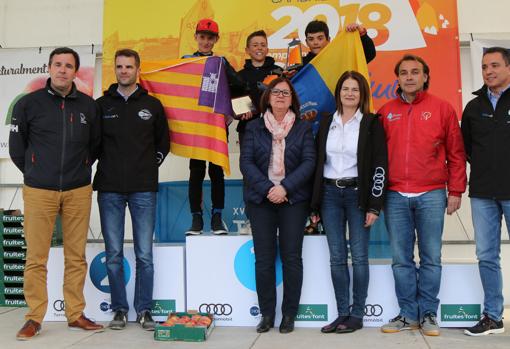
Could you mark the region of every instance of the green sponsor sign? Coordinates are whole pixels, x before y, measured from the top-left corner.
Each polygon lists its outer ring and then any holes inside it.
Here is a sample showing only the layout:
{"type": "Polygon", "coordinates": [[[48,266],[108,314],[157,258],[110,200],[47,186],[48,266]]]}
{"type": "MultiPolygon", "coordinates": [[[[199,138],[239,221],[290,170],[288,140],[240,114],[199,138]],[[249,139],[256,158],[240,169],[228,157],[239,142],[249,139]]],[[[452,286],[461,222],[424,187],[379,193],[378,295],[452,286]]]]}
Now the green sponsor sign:
{"type": "Polygon", "coordinates": [[[173,299],[160,299],[156,300],[152,300],[152,307],[151,314],[154,316],[167,316],[170,312],[175,312],[176,306],[176,301],[173,299]]]}
{"type": "Polygon", "coordinates": [[[481,304],[441,304],[441,321],[456,322],[471,322],[480,320],[481,310],[481,304]]]}
{"type": "Polygon", "coordinates": [[[326,304],[300,304],[298,308],[298,312],[295,321],[328,321],[328,310],[326,304]]]}

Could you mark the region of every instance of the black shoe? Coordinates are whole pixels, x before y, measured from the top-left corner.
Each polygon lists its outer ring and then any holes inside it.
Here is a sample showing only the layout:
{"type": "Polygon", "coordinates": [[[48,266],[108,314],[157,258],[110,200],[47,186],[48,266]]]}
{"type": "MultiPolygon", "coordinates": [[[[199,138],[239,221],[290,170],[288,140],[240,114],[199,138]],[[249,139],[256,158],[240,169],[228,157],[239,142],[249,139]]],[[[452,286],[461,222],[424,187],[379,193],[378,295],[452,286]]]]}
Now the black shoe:
{"type": "Polygon", "coordinates": [[[145,310],[138,314],[136,321],[140,324],[143,329],[149,331],[154,331],[155,327],[155,322],[152,317],[150,311],[151,310],[145,310]]]}
{"type": "Polygon", "coordinates": [[[198,235],[202,234],[203,230],[203,221],[202,214],[198,213],[194,213],[192,219],[192,224],[189,230],[185,232],[185,235],[198,235]]]}
{"type": "Polygon", "coordinates": [[[363,328],[363,319],[358,317],[350,316],[347,320],[337,326],[336,331],[336,333],[351,333],[362,328],[363,328]]]}
{"type": "Polygon", "coordinates": [[[227,234],[227,231],[223,223],[221,213],[214,213],[211,218],[211,229],[213,234],[218,235],[227,234]]]}
{"type": "Polygon", "coordinates": [[[262,317],[256,329],[257,333],[261,333],[268,332],[273,326],[274,328],[274,316],[262,316],[262,317]]]}
{"type": "Polygon", "coordinates": [[[464,334],[471,336],[482,336],[492,334],[497,334],[504,333],[504,325],[502,320],[496,321],[492,319],[485,313],[484,313],[481,320],[474,326],[470,328],[464,330],[464,334]]]}
{"type": "Polygon", "coordinates": [[[279,331],[283,334],[293,332],[294,328],[294,317],[292,316],[286,316],[284,315],[282,319],[282,321],[279,327],[279,331]]]}
{"type": "Polygon", "coordinates": [[[324,333],[332,333],[336,332],[337,326],[344,322],[345,321],[350,317],[346,316],[340,316],[331,323],[321,328],[321,332],[324,333]]]}
{"type": "Polygon", "coordinates": [[[126,312],[121,310],[117,310],[116,312],[115,310],[114,316],[112,320],[109,324],[109,328],[115,330],[121,330],[125,328],[126,327],[127,319],[127,314],[126,312]]]}

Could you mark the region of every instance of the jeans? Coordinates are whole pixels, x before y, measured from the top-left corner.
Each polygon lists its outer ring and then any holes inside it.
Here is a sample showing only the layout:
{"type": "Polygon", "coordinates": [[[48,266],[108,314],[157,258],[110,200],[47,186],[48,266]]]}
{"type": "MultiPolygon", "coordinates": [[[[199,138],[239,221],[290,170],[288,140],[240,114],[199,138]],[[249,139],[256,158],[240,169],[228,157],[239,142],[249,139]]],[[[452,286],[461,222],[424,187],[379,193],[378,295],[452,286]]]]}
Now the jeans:
{"type": "Polygon", "coordinates": [[[395,288],[401,315],[415,321],[429,313],[436,314],[439,303],[437,296],[440,288],[441,274],[441,259],[442,237],[446,204],[446,194],[444,188],[428,192],[416,197],[408,198],[394,191],[388,191],[385,208],[385,220],[389,235],[393,258],[392,266],[395,283],[395,288]],[[414,246],[417,237],[420,261],[419,269],[417,268],[414,259],[414,246]]]}
{"type": "Polygon", "coordinates": [[[504,215],[508,230],[510,233],[510,200],[500,200],[476,198],[471,198],[471,204],[472,218],[475,234],[476,248],[476,252],[479,263],[479,271],[484,292],[484,311],[492,320],[501,321],[504,308],[504,303],[502,291],[503,283],[500,262],[501,226],[502,215],[504,215]]]}
{"type": "Polygon", "coordinates": [[[110,288],[113,311],[129,311],[126,294],[123,264],[124,256],[123,252],[125,212],[126,204],[128,205],[132,219],[134,248],[136,260],[136,269],[134,307],[138,314],[145,310],[150,310],[152,306],[153,284],[154,269],[153,264],[153,254],[152,250],[156,208],[156,192],[121,193],[105,192],[98,192],[98,201],[102,233],[105,241],[106,259],[106,265],[110,288]]]}
{"type": "Polygon", "coordinates": [[[65,312],[68,322],[74,322],[81,316],[85,307],[85,298],[83,292],[87,271],[87,265],[85,252],[91,207],[92,187],[88,185],[71,190],[59,191],[34,188],[24,184],[23,189],[24,210],[24,230],[27,247],[27,255],[24,273],[24,294],[28,307],[28,311],[25,316],[25,320],[33,320],[41,324],[47,311],[48,296],[47,291],[47,263],[57,214],[61,214],[64,251],[64,272],[63,293],[65,304],[65,312]]]}
{"type": "Polygon", "coordinates": [[[276,305],[276,274],[275,270],[276,252],[279,247],[283,270],[283,290],[282,313],[285,316],[295,317],[297,314],[301,292],[303,277],[302,248],[305,224],[309,209],[309,202],[302,202],[291,205],[287,203],[279,204],[273,204],[266,200],[262,204],[247,203],[247,213],[250,220],[253,236],[255,259],[256,286],[259,305],[262,316],[274,316],[276,305]]]}
{"type": "Polygon", "coordinates": [[[365,219],[365,213],[359,209],[357,187],[338,188],[336,185],[324,184],[321,208],[321,219],[326,232],[330,255],[331,274],[337,306],[338,316],[346,316],[351,315],[358,318],[363,318],[365,313],[365,303],[367,295],[369,280],[369,265],[368,261],[369,229],[364,227],[365,219]],[[353,301],[351,313],[349,309],[349,298],[350,279],[348,267],[348,244],[349,244],[352,257],[353,279],[353,301]],[[346,222],[349,227],[349,240],[346,239],[346,222]]]}

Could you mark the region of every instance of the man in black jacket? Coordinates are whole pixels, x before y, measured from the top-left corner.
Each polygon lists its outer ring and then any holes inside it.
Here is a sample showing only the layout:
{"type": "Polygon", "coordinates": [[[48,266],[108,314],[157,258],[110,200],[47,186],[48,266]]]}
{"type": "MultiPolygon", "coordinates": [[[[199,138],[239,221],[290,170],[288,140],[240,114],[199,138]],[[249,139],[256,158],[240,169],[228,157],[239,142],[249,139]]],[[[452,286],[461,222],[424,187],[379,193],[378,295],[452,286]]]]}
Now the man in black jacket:
{"type": "Polygon", "coordinates": [[[510,53],[506,48],[494,47],[486,50],[482,59],[482,73],[485,85],[474,93],[477,97],[469,102],[464,111],[461,124],[467,158],[471,166],[469,189],[477,255],[481,280],[485,295],[483,317],[475,326],[465,330],[465,334],[475,336],[504,332],[502,317],[504,308],[502,289],[503,284],[500,262],[501,222],[503,214],[509,231],[510,231],[510,166],[508,162],[510,158],[510,53]]]}
{"type": "Polygon", "coordinates": [[[98,201],[102,232],[105,240],[106,264],[111,294],[112,309],[115,313],[109,327],[118,330],[125,328],[129,309],[124,282],[123,253],[125,207],[127,203],[131,215],[136,263],[135,297],[134,306],[137,313],[137,322],[146,330],[154,330],[155,323],[151,316],[154,271],[152,250],[156,211],[156,193],[158,189],[158,168],[162,163],[169,151],[169,128],[162,104],[136,83],[140,69],[140,57],[136,51],[129,49],[122,49],[115,53],[115,71],[117,84],[112,84],[102,97],[97,100],[101,112],[102,142],[97,171],[94,180],[94,189],[98,191],[98,201]]]}
{"type": "Polygon", "coordinates": [[[267,56],[268,52],[267,35],[263,30],[252,32],[247,38],[245,51],[251,58],[246,60],[243,69],[238,73],[247,85],[249,94],[253,104],[254,110],[241,116],[237,128],[239,135],[239,143],[241,144],[247,123],[255,118],[259,117],[260,112],[260,99],[264,90],[261,84],[268,75],[282,75],[282,68],[276,65],[273,57],[267,56]]]}
{"type": "Polygon", "coordinates": [[[62,220],[65,267],[63,288],[65,304],[65,312],[70,329],[90,330],[97,331],[104,327],[86,318],[83,313],[85,302],[83,290],[87,269],[85,253],[91,206],[91,165],[95,160],[100,140],[100,127],[97,108],[92,98],[78,91],[73,81],[79,68],[79,56],[73,49],[62,47],[52,51],[49,58],[49,77],[46,87],[33,92],[21,98],[14,107],[9,140],[10,157],[23,174],[24,178],[23,194],[25,214],[24,229],[27,251],[24,278],[24,295],[29,309],[25,316],[26,322],[17,334],[17,340],[28,340],[39,334],[47,308],[47,263],[56,217],[60,212],[62,220]]]}

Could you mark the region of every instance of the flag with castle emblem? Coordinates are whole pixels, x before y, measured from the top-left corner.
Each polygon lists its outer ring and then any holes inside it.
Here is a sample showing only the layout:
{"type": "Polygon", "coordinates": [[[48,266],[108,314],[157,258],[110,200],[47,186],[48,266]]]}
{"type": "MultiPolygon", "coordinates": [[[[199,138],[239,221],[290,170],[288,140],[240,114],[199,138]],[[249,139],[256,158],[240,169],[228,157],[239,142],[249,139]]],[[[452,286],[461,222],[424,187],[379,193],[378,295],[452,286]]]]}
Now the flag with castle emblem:
{"type": "Polygon", "coordinates": [[[140,77],[140,84],[152,95],[159,99],[163,105],[169,124],[170,132],[171,152],[176,155],[196,159],[209,161],[222,167],[228,176],[230,172],[226,128],[233,114],[229,89],[222,57],[210,56],[212,57],[196,57],[155,62],[143,62],[140,77]]]}

